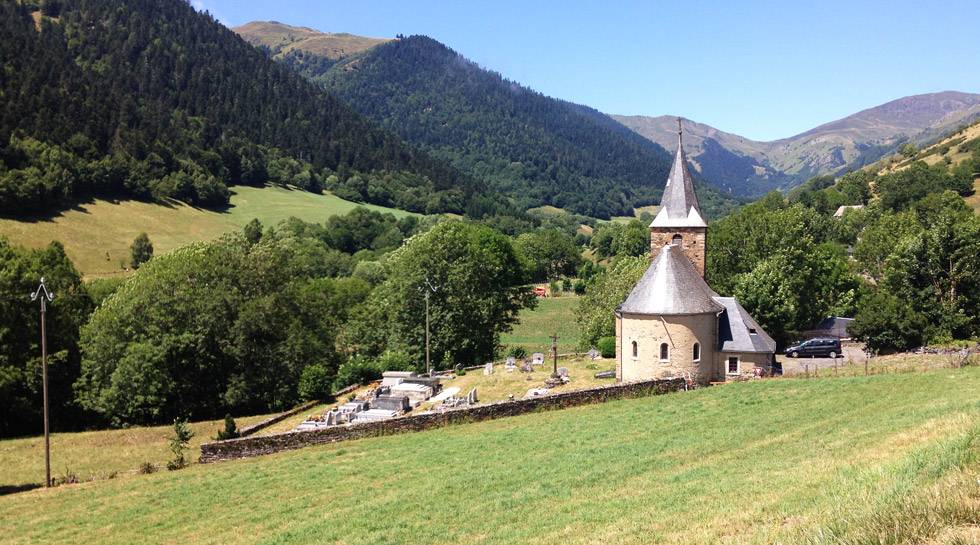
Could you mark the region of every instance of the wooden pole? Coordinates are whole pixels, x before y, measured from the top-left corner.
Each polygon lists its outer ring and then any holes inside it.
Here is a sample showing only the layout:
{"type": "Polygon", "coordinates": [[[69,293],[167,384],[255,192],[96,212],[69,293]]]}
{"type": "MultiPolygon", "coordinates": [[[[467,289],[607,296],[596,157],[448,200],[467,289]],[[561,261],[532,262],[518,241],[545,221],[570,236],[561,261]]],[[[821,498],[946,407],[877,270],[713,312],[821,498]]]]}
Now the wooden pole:
{"type": "Polygon", "coordinates": [[[42,361],[43,412],[44,430],[45,466],[45,482],[47,487],[51,486],[50,451],[49,422],[48,372],[46,342],[46,298],[41,296],[41,337],[42,361]]]}
{"type": "Polygon", "coordinates": [[[47,290],[42,276],[38,289],[30,295],[32,302],[40,297],[41,339],[42,363],[43,416],[45,461],[45,487],[51,487],[50,453],[49,410],[48,379],[46,337],[46,303],[53,300],[53,297],[47,290]]]}
{"type": "Polygon", "coordinates": [[[430,323],[429,304],[430,292],[427,288],[425,292],[425,328],[426,326],[425,335],[425,342],[426,368],[429,376],[432,376],[432,370],[430,360],[430,323]]]}

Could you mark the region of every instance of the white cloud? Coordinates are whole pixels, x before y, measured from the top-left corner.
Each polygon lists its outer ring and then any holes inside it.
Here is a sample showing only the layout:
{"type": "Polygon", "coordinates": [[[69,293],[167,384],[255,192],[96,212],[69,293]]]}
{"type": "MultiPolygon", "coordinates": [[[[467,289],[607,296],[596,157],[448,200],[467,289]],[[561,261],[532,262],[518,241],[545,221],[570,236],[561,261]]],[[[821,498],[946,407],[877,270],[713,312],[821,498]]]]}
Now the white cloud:
{"type": "Polygon", "coordinates": [[[203,0],[192,0],[191,5],[198,11],[203,11],[206,9],[205,8],[203,0]]]}

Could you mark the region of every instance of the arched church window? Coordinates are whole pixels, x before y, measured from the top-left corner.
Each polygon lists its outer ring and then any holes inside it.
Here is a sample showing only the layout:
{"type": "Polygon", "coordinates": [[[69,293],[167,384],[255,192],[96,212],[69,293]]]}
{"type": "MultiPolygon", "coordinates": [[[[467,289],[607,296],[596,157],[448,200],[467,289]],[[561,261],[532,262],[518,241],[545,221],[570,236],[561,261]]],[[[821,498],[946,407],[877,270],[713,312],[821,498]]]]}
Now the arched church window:
{"type": "Polygon", "coordinates": [[[660,361],[669,361],[669,348],[667,343],[662,343],[660,346],[660,361]]]}
{"type": "Polygon", "coordinates": [[[672,242],[671,240],[672,245],[681,245],[682,241],[682,236],[679,234],[675,234],[672,238],[672,242]]]}
{"type": "Polygon", "coordinates": [[[638,345],[636,341],[632,341],[632,354],[633,358],[638,357],[638,345]]]}
{"type": "Polygon", "coordinates": [[[696,342],[693,346],[693,360],[695,361],[699,361],[701,357],[701,351],[700,344],[696,342]]]}

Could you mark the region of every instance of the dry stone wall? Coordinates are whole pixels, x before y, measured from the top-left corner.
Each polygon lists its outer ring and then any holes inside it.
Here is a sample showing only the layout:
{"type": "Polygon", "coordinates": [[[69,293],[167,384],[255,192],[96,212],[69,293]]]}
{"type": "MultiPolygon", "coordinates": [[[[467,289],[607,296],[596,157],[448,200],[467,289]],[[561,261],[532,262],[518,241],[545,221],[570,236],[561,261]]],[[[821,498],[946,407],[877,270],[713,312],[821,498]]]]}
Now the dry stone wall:
{"type": "Polygon", "coordinates": [[[507,401],[450,410],[444,412],[413,415],[380,421],[338,426],[307,431],[292,432],[263,436],[258,436],[206,443],[201,446],[200,462],[204,463],[264,455],[316,445],[356,439],[431,429],[459,423],[474,422],[518,415],[541,410],[557,409],[602,402],[615,399],[656,395],[683,390],[686,386],[683,378],[673,378],[618,384],[512,401],[507,401]]]}

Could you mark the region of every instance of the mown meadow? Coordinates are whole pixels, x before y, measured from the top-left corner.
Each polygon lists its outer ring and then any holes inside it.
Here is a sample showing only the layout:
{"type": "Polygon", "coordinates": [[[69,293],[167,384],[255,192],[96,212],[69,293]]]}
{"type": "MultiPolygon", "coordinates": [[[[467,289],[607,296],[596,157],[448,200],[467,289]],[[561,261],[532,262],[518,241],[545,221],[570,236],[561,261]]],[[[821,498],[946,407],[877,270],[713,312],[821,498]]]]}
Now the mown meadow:
{"type": "Polygon", "coordinates": [[[652,543],[788,543],[921,542],[931,538],[962,542],[980,516],[977,475],[980,464],[980,368],[971,367],[927,372],[805,380],[751,381],[662,396],[620,401],[404,435],[368,439],[233,462],[194,466],[178,471],[0,496],[0,513],[7,543],[85,542],[90,543],[652,543]]]}
{"type": "Polygon", "coordinates": [[[520,314],[520,322],[514,326],[512,331],[501,336],[501,343],[509,347],[516,346],[525,348],[529,355],[534,352],[549,352],[552,342],[550,336],[556,333],[559,337],[558,344],[560,354],[579,350],[579,328],[574,318],[574,312],[581,298],[570,294],[564,294],[560,297],[538,297],[536,309],[523,309],[520,314]]]}
{"type": "Polygon", "coordinates": [[[23,218],[0,218],[0,233],[14,243],[28,247],[43,247],[55,239],[64,244],[67,253],[79,270],[88,277],[123,275],[129,264],[131,243],[140,232],[148,232],[157,256],[194,241],[214,239],[226,233],[239,230],[254,218],[271,227],[293,216],[309,222],[322,222],[331,216],[345,214],[359,206],[401,217],[412,214],[404,211],[348,201],[328,193],[320,194],[277,186],[260,187],[236,186],[231,191],[230,206],[221,210],[209,210],[174,201],[164,204],[131,200],[115,201],[96,199],[64,211],[27,220],[23,218]]]}

